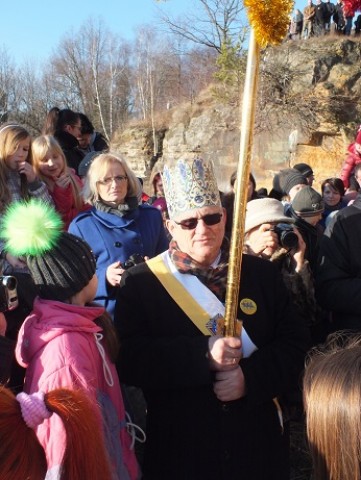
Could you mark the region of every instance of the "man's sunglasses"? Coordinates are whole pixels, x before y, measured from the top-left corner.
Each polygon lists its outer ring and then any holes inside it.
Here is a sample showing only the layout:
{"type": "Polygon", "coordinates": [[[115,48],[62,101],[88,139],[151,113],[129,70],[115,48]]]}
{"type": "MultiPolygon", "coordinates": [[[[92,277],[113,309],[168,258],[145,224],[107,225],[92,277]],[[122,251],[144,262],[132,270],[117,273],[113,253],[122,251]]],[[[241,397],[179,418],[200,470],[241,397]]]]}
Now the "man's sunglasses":
{"type": "Polygon", "coordinates": [[[220,223],[222,217],[222,213],[215,213],[213,214],[209,214],[199,218],[191,218],[183,220],[179,222],[175,221],[176,224],[181,226],[182,229],[192,230],[195,229],[199,221],[201,220],[208,226],[212,226],[220,223]]]}

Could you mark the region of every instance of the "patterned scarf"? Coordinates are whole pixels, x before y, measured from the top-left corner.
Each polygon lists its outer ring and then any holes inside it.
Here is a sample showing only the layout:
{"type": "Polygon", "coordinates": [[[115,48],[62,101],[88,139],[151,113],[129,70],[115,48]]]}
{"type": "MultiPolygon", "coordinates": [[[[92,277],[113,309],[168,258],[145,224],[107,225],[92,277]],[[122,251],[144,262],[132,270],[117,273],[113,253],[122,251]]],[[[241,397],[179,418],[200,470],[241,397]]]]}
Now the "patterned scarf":
{"type": "Polygon", "coordinates": [[[137,197],[126,197],[125,202],[120,204],[117,206],[112,206],[105,203],[101,199],[95,200],[93,204],[96,209],[103,212],[118,215],[116,216],[122,217],[137,209],[139,205],[138,202],[137,197]]]}
{"type": "Polygon", "coordinates": [[[194,275],[215,294],[218,299],[223,302],[225,301],[228,266],[229,247],[226,240],[222,243],[220,260],[218,266],[215,268],[205,268],[201,266],[187,254],[179,250],[179,248],[175,240],[171,240],[169,250],[170,257],[179,272],[185,274],[190,274],[194,275]]]}

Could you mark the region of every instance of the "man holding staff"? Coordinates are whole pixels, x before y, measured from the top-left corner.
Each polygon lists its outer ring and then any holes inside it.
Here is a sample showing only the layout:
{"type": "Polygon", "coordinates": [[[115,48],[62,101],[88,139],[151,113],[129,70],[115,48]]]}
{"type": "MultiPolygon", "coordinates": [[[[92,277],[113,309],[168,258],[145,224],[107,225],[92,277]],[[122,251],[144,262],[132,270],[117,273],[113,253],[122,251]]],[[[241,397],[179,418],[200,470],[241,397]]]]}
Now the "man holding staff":
{"type": "Polygon", "coordinates": [[[169,250],[149,261],[131,269],[124,274],[119,291],[115,319],[122,346],[119,361],[119,373],[122,382],[142,388],[147,402],[147,438],[144,463],[144,479],[223,480],[241,479],[254,480],[289,480],[287,427],[284,423],[278,398],[297,384],[305,353],[309,345],[308,331],[291,304],[276,267],[261,259],[244,255],[242,262],[242,279],[239,296],[238,318],[243,321],[241,338],[220,336],[226,287],[229,245],[224,238],[225,212],[221,206],[218,190],[211,163],[196,158],[190,161],[180,161],[164,169],[163,180],[170,217],[167,225],[172,237],[169,250]]]}

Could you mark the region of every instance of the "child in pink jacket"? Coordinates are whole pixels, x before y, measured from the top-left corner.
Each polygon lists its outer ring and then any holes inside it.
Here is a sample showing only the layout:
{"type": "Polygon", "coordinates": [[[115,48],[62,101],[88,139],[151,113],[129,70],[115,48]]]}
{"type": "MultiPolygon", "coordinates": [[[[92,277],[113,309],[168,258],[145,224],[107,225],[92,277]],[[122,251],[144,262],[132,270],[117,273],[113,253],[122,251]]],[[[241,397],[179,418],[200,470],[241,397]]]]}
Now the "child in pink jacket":
{"type": "MultiPolygon", "coordinates": [[[[125,411],[119,382],[113,361],[117,355],[116,338],[109,318],[102,307],[91,304],[97,290],[96,263],[92,251],[83,240],[63,231],[61,219],[52,207],[34,202],[27,204],[19,204],[6,214],[1,234],[6,240],[7,251],[24,256],[39,294],[35,301],[33,311],[25,321],[19,333],[16,351],[16,358],[20,365],[27,368],[24,389],[29,394],[38,391],[46,392],[58,388],[79,389],[85,391],[94,406],[94,413],[99,419],[111,465],[114,480],[138,479],[139,473],[134,452],[130,447],[130,438],[126,429],[125,411]]],[[[49,474],[57,478],[66,443],[65,431],[62,423],[57,416],[52,416],[37,427],[36,434],[46,453],[49,474]]]]}

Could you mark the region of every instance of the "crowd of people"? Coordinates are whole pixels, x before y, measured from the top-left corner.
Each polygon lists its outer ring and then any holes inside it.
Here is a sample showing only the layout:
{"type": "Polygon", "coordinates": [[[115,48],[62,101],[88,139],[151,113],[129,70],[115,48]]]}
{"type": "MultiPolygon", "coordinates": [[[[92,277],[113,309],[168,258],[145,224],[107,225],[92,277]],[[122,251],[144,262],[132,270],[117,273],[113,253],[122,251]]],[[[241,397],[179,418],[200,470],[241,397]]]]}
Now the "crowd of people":
{"type": "Polygon", "coordinates": [[[335,4],[328,0],[323,1],[319,0],[314,4],[312,0],[308,0],[307,4],[303,10],[296,9],[290,21],[288,38],[293,40],[306,39],[314,36],[318,37],[332,33],[349,36],[354,32],[354,36],[359,36],[361,31],[361,15],[356,15],[356,6],[354,2],[339,0],[335,4]]]}
{"type": "Polygon", "coordinates": [[[313,186],[315,178],[312,164],[299,163],[274,175],[272,190],[257,189],[255,177],[250,175],[248,187],[235,336],[224,335],[224,323],[230,244],[237,172],[231,175],[229,193],[219,191],[212,162],[197,157],[180,159],[153,175],[151,195],[144,193],[142,183],[124,159],[112,151],[84,114],[55,108],[50,111],[41,136],[33,139],[23,126],[11,122],[0,126],[0,259],[1,263],[0,306],[0,469],[3,480],[78,480],[84,478],[119,480],[214,480],[246,478],[250,480],[290,479],[290,431],[294,422],[306,424],[316,479],[361,479],[360,404],[360,321],[358,303],[361,261],[357,252],[361,235],[361,132],[357,132],[338,177],[323,179],[319,193],[313,186]],[[145,418],[145,448],[136,448],[140,430],[131,420],[140,413],[145,418]],[[132,388],[142,393],[141,405],[135,403],[132,388]]]}

